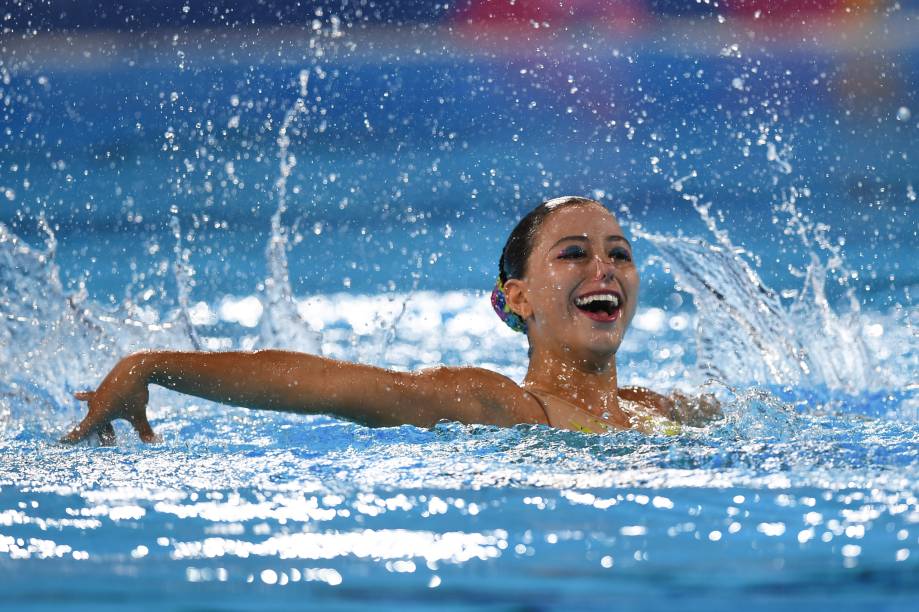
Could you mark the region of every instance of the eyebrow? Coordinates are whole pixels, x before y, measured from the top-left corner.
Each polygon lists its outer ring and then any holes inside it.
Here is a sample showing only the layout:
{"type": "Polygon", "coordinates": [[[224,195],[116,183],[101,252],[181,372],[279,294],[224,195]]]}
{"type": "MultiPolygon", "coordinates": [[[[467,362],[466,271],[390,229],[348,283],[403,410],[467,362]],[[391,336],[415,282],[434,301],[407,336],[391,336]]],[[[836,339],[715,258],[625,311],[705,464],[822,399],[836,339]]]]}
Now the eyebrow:
{"type": "MultiPolygon", "coordinates": [[[[589,242],[589,239],[583,235],[572,235],[563,237],[553,244],[551,248],[555,248],[560,244],[566,241],[570,241],[589,242]]],[[[632,248],[631,244],[624,236],[618,235],[610,235],[605,238],[606,242],[614,241],[615,242],[623,242],[631,248],[632,248]]]]}

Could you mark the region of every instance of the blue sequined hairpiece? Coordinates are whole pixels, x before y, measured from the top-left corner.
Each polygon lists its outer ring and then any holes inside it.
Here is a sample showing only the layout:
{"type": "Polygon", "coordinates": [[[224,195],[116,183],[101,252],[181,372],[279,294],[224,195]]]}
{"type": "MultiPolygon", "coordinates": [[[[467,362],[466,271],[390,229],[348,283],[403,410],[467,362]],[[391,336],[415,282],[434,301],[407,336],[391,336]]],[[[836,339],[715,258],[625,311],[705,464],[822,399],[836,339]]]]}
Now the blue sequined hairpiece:
{"type": "Polygon", "coordinates": [[[527,326],[524,320],[517,314],[511,310],[507,303],[506,295],[503,281],[499,275],[491,296],[491,302],[494,310],[501,320],[513,330],[522,333],[526,333],[527,326]]]}

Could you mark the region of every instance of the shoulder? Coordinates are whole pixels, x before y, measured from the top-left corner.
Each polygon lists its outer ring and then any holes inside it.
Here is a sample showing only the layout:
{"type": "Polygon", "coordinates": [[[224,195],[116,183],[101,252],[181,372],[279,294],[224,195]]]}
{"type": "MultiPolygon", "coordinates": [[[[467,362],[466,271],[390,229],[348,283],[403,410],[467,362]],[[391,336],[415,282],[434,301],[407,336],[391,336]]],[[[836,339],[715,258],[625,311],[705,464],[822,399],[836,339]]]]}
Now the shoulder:
{"type": "Polygon", "coordinates": [[[525,423],[548,424],[546,414],[539,402],[512,379],[499,373],[484,368],[474,367],[448,367],[442,366],[419,371],[414,375],[420,379],[426,379],[440,390],[454,396],[457,401],[470,402],[481,410],[479,423],[507,426],[525,423]]]}

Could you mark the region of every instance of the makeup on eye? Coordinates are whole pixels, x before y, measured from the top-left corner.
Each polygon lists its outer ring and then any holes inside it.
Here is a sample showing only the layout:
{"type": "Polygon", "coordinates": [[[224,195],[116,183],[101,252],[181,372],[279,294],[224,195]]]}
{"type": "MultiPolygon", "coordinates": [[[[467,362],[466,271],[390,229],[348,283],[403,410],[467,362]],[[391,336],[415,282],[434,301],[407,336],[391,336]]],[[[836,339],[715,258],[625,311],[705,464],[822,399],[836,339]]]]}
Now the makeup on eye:
{"type": "MultiPolygon", "coordinates": [[[[558,259],[567,259],[565,260],[578,259],[587,256],[587,253],[583,247],[579,245],[570,245],[561,250],[558,255],[558,259]]],[[[628,262],[632,260],[632,256],[630,250],[621,246],[616,246],[608,252],[609,258],[616,261],[621,261],[628,262]]]]}
{"type": "Polygon", "coordinates": [[[572,245],[565,248],[559,253],[558,258],[561,259],[577,259],[585,256],[586,253],[582,247],[576,245],[572,245]]]}
{"type": "Polygon", "coordinates": [[[628,262],[632,260],[631,254],[629,250],[622,247],[616,247],[610,251],[609,255],[611,259],[628,262]]]}

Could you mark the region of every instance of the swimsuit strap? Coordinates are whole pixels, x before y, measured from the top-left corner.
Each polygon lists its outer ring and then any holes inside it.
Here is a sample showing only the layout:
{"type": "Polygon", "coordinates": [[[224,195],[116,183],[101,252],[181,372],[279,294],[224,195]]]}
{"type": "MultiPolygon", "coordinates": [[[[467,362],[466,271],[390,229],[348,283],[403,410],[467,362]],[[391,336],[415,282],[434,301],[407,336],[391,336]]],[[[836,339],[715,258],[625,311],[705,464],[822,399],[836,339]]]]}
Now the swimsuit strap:
{"type": "MultiPolygon", "coordinates": [[[[617,428],[623,428],[623,425],[618,425],[599,415],[593,413],[586,409],[581,407],[566,399],[544,390],[538,390],[528,389],[529,392],[535,395],[540,394],[554,400],[565,404],[582,416],[593,420],[606,426],[611,426],[617,428]]],[[[543,410],[547,412],[544,402],[540,401],[543,410]]],[[[630,414],[620,409],[620,411],[628,418],[630,414]]],[[[629,428],[626,424],[625,428],[629,428]]]]}
{"type": "Polygon", "coordinates": [[[546,397],[551,398],[556,401],[563,403],[569,406],[574,410],[582,415],[600,422],[604,422],[604,419],[577,405],[568,400],[543,390],[526,389],[530,393],[536,398],[546,415],[547,419],[551,426],[551,422],[546,405],[546,397]]]}
{"type": "Polygon", "coordinates": [[[541,392],[535,391],[528,389],[524,388],[524,391],[532,396],[537,402],[543,411],[546,417],[546,421],[551,428],[552,426],[552,422],[545,404],[543,398],[539,396],[541,392]]]}

